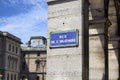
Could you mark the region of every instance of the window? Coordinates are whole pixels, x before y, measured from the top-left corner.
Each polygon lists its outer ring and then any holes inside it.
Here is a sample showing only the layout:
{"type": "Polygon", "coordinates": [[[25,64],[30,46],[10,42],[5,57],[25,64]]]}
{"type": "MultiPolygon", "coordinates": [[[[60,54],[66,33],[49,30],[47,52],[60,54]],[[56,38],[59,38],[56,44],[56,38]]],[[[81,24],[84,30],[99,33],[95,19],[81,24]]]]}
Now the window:
{"type": "Polygon", "coordinates": [[[18,59],[15,59],[15,65],[14,66],[17,71],[18,64],[17,66],[18,62],[18,59]]]}
{"type": "Polygon", "coordinates": [[[9,72],[7,75],[7,80],[9,80],[9,72]]]}
{"type": "Polygon", "coordinates": [[[22,80],[28,80],[27,77],[23,76],[22,75],[22,80]]]}
{"type": "Polygon", "coordinates": [[[38,77],[37,75],[36,80],[39,80],[39,76],[38,77]]]}
{"type": "Polygon", "coordinates": [[[23,57],[27,56],[25,55],[27,54],[23,53],[23,57]]]}
{"type": "Polygon", "coordinates": [[[35,41],[32,42],[35,43],[35,41]]]}
{"type": "Polygon", "coordinates": [[[11,44],[9,44],[9,51],[11,51],[11,44]]]}
{"type": "Polygon", "coordinates": [[[13,80],[13,75],[11,73],[11,80],[13,80]]]}
{"type": "Polygon", "coordinates": [[[16,47],[16,53],[18,53],[18,47],[16,47]]]}
{"type": "Polygon", "coordinates": [[[36,66],[36,70],[37,72],[40,68],[40,60],[38,58],[36,61],[35,59],[36,66]]]}
{"type": "Polygon", "coordinates": [[[16,58],[14,61],[13,69],[16,69],[16,58]]]}
{"type": "Polygon", "coordinates": [[[8,68],[10,68],[10,56],[8,56],[8,68]]]}
{"type": "Polygon", "coordinates": [[[25,67],[26,63],[24,61],[22,64],[22,70],[25,70],[25,67]]]}
{"type": "Polygon", "coordinates": [[[10,58],[10,68],[12,68],[12,58],[10,58]]]}
{"type": "Polygon", "coordinates": [[[37,56],[40,56],[40,53],[37,53],[37,56]]]}
{"type": "Polygon", "coordinates": [[[40,64],[38,62],[36,65],[36,70],[37,72],[40,68],[40,64]]]}
{"type": "Polygon", "coordinates": [[[14,80],[16,80],[16,73],[14,76],[14,80]]]}
{"type": "Polygon", "coordinates": [[[14,62],[15,62],[13,58],[12,60],[12,69],[14,69],[14,62]]]}
{"type": "Polygon", "coordinates": [[[14,52],[14,44],[12,47],[12,52],[14,52]]]}

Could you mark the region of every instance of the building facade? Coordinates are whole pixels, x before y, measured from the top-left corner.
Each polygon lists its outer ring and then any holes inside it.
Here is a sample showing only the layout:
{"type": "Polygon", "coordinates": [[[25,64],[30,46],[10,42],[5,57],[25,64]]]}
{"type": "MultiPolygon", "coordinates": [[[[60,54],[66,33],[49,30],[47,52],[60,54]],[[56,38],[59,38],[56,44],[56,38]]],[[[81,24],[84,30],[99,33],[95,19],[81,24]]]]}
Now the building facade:
{"type": "Polygon", "coordinates": [[[48,6],[48,36],[47,57],[47,75],[46,79],[49,80],[120,80],[120,28],[120,1],[118,0],[47,0],[48,6]],[[77,46],[70,46],[71,42],[75,43],[75,40],[79,40],[77,44],[77,46]],[[75,32],[78,32],[78,34],[74,35],[71,37],[69,36],[71,32],[71,30],[75,32]],[[77,36],[77,38],[74,37],[77,36]],[[74,40],[69,40],[72,39],[74,40]]]}
{"type": "Polygon", "coordinates": [[[46,80],[46,38],[45,38],[41,36],[34,36],[30,38],[30,42],[29,40],[27,46],[22,46],[22,50],[21,63],[21,72],[20,76],[21,80],[46,80]]]}
{"type": "Polygon", "coordinates": [[[7,32],[0,32],[0,80],[19,80],[19,76],[20,68],[19,70],[20,62],[20,54],[21,50],[20,46],[21,44],[21,40],[17,37],[7,32]]]}
{"type": "Polygon", "coordinates": [[[47,0],[48,2],[48,38],[47,55],[47,75],[46,79],[49,80],[82,80],[82,58],[83,54],[82,53],[83,49],[82,47],[83,41],[82,43],[83,35],[82,37],[83,28],[82,30],[83,23],[82,21],[84,13],[83,15],[83,12],[82,7],[84,3],[85,0],[47,0]],[[55,38],[54,36],[55,34],[55,38]],[[62,44],[62,48],[61,46],[62,44]]]}

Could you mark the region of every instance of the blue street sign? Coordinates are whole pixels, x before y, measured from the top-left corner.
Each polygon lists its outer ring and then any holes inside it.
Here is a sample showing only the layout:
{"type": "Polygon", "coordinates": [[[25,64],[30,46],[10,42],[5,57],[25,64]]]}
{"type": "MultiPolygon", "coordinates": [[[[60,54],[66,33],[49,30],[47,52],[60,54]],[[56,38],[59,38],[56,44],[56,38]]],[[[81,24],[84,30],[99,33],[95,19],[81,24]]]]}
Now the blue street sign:
{"type": "Polygon", "coordinates": [[[78,46],[78,31],[76,30],[71,30],[73,31],[59,32],[52,32],[50,35],[50,45],[51,49],[53,47],[61,47],[74,46],[78,46]]]}

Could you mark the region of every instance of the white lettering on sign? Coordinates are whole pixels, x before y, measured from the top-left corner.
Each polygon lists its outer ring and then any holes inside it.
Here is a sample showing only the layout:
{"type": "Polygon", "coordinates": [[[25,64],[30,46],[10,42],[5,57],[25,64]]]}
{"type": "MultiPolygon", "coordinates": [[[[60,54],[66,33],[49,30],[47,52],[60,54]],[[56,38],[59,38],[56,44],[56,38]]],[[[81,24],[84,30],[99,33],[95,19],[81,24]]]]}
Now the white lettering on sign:
{"type": "Polygon", "coordinates": [[[77,31],[71,31],[69,32],[65,32],[55,33],[51,33],[50,37],[51,35],[50,40],[50,47],[58,47],[71,46],[77,46],[78,44],[78,35],[77,31]]]}
{"type": "Polygon", "coordinates": [[[66,40],[61,40],[58,42],[62,43],[73,42],[77,41],[74,39],[64,39],[66,40]]]}
{"type": "Polygon", "coordinates": [[[59,37],[60,39],[67,38],[67,35],[60,35],[59,37]]]}
{"type": "Polygon", "coordinates": [[[59,43],[59,40],[56,40],[56,43],[59,43]]]}
{"type": "Polygon", "coordinates": [[[51,41],[52,44],[56,43],[54,42],[56,41],[51,41]]]}
{"type": "Polygon", "coordinates": [[[52,44],[59,43],[67,43],[72,42],[76,42],[76,39],[66,39],[64,40],[55,40],[51,41],[52,44]]]}

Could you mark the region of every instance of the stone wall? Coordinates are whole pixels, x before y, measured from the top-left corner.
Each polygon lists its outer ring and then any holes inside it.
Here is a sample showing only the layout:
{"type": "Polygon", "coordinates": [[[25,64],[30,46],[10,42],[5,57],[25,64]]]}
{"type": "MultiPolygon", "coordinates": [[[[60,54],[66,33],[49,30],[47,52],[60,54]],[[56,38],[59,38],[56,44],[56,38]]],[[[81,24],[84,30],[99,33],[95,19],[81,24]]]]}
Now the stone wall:
{"type": "MultiPolygon", "coordinates": [[[[109,56],[109,79],[112,80],[118,80],[119,76],[120,78],[119,73],[119,69],[118,54],[118,42],[116,39],[115,41],[113,40],[114,41],[109,40],[109,46],[108,44],[109,50],[108,52],[109,56]]],[[[110,0],[109,7],[109,18],[112,24],[108,29],[109,31],[109,38],[111,39],[117,37],[118,33],[117,35],[118,30],[117,21],[116,10],[114,0],[110,0]]]]}
{"type": "MultiPolygon", "coordinates": [[[[81,63],[84,61],[82,61],[84,53],[84,51],[82,55],[83,48],[82,43],[83,36],[82,35],[83,26],[83,19],[82,4],[83,4],[82,0],[69,0],[71,1],[65,0],[67,2],[65,2],[62,0],[48,0],[48,36],[47,59],[47,80],[82,80],[82,75],[83,67],[82,67],[84,63],[81,63]],[[78,47],[74,47],[56,48],[50,49],[50,32],[65,31],[69,30],[73,30],[78,29],[79,31],[79,45],[78,47]]],[[[89,25],[89,70],[89,80],[105,80],[106,74],[105,70],[109,69],[108,70],[109,80],[118,80],[119,74],[118,52],[118,50],[113,50],[118,47],[118,41],[110,41],[111,38],[113,38],[117,37],[117,24],[116,11],[114,3],[114,0],[110,0],[109,7],[109,13],[108,17],[112,24],[108,29],[108,34],[105,33],[105,21],[106,21],[104,9],[105,8],[104,1],[105,0],[89,0],[90,3],[89,8],[89,20],[95,21],[100,20],[102,20],[100,22],[89,25]],[[106,57],[105,54],[107,54],[105,51],[105,46],[108,45],[108,68],[107,69],[105,65],[105,61],[107,64],[105,57],[106,57]],[[108,39],[108,44],[106,44],[107,42],[108,39]]]]}
{"type": "MultiPolygon", "coordinates": [[[[74,47],[56,48],[50,49],[49,46],[50,39],[49,38],[48,40],[47,57],[47,80],[81,80],[82,78],[82,0],[71,0],[67,2],[67,0],[66,1],[61,3],[62,0],[58,0],[58,4],[49,5],[48,10],[48,37],[50,38],[50,32],[64,31],[73,30],[79,29],[79,42],[78,47],[74,47]]],[[[52,2],[50,1],[48,0],[48,2],[52,2]]]]}

